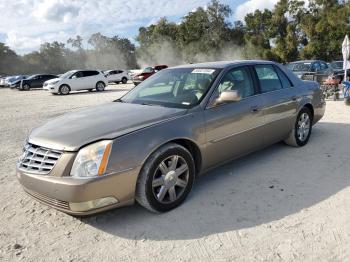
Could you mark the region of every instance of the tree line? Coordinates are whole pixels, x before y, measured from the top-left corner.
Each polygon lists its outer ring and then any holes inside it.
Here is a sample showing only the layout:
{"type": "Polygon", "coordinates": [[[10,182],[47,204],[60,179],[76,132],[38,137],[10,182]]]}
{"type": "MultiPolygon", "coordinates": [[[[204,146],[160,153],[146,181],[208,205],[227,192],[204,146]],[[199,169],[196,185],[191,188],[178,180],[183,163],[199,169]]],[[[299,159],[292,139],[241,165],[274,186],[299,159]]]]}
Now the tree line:
{"type": "Polygon", "coordinates": [[[102,70],[112,68],[136,68],[148,65],[161,64],[178,65],[176,64],[220,60],[247,59],[263,59],[272,60],[284,63],[302,59],[320,59],[328,61],[341,59],[341,44],[345,35],[350,33],[350,4],[348,0],[311,0],[307,2],[296,0],[280,0],[272,10],[258,10],[245,16],[244,21],[231,21],[233,11],[230,6],[222,3],[218,0],[211,0],[206,7],[200,7],[186,14],[179,23],[170,22],[167,18],[161,18],[158,22],[147,27],[141,27],[133,44],[129,39],[116,36],[108,37],[98,33],[93,34],[86,42],[80,35],[70,39],[65,43],[55,42],[42,44],[39,50],[20,56],[4,44],[0,42],[0,74],[45,72],[50,73],[59,73],[76,68],[97,68],[102,70]],[[87,41],[89,48],[83,48],[87,41]]]}

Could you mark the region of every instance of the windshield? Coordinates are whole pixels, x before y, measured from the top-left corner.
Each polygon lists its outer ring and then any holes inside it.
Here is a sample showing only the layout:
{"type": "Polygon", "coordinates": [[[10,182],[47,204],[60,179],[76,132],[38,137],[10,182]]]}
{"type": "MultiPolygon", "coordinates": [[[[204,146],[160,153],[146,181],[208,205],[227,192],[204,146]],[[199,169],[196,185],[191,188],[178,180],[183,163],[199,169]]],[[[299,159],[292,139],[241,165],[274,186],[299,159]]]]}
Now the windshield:
{"type": "Polygon", "coordinates": [[[26,79],[30,80],[36,77],[38,75],[33,75],[31,76],[30,76],[26,79]]]}
{"type": "Polygon", "coordinates": [[[59,78],[67,78],[71,76],[71,75],[77,71],[73,70],[70,70],[72,71],[69,71],[60,76],[59,78]]]}
{"type": "Polygon", "coordinates": [[[287,65],[288,68],[293,71],[297,71],[302,72],[307,71],[305,72],[310,71],[311,71],[311,63],[309,62],[302,62],[300,63],[292,63],[287,65]]]}
{"type": "Polygon", "coordinates": [[[157,73],[143,82],[128,93],[121,99],[116,101],[131,103],[162,106],[180,108],[188,108],[192,107],[200,102],[208,91],[214,80],[221,70],[219,69],[204,68],[200,69],[196,68],[177,68],[173,69],[169,69],[163,70],[157,73]]]}
{"type": "Polygon", "coordinates": [[[333,62],[331,63],[331,67],[334,69],[343,69],[343,62],[341,61],[337,62],[333,62]]]}

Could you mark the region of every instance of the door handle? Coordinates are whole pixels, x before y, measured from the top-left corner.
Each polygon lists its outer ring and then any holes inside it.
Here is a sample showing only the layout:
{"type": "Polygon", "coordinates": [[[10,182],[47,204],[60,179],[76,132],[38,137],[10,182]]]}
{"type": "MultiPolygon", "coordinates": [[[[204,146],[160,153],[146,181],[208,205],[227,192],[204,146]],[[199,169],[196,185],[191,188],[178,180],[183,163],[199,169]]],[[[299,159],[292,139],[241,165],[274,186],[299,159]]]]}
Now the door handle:
{"type": "Polygon", "coordinates": [[[252,106],[251,108],[251,112],[255,113],[260,111],[260,109],[256,106],[252,106]]]}

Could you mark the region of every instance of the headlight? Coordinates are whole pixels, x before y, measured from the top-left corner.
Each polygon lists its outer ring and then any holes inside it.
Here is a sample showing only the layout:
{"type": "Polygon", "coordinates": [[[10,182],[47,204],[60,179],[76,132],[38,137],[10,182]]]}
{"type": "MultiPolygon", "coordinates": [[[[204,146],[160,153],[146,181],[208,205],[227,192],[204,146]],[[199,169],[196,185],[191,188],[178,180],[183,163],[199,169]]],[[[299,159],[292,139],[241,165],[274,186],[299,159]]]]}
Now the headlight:
{"type": "Polygon", "coordinates": [[[106,141],[101,141],[87,146],[83,148],[79,151],[77,156],[73,164],[71,172],[71,177],[82,178],[86,178],[100,176],[104,175],[105,173],[108,161],[112,146],[112,141],[108,140],[104,140],[106,141]]]}
{"type": "Polygon", "coordinates": [[[55,80],[57,81],[54,81],[48,84],[53,85],[54,85],[58,83],[60,80],[55,80]]]}

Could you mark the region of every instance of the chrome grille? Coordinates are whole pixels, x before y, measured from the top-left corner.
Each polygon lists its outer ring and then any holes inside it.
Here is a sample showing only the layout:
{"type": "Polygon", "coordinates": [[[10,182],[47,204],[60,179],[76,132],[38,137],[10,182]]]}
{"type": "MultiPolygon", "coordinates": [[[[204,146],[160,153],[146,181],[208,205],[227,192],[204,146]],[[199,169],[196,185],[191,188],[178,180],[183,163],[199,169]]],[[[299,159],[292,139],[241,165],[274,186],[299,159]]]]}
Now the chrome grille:
{"type": "Polygon", "coordinates": [[[51,171],[62,154],[62,152],[45,148],[32,144],[27,143],[24,149],[24,153],[19,160],[18,168],[22,170],[28,172],[45,175],[51,171]]]}

